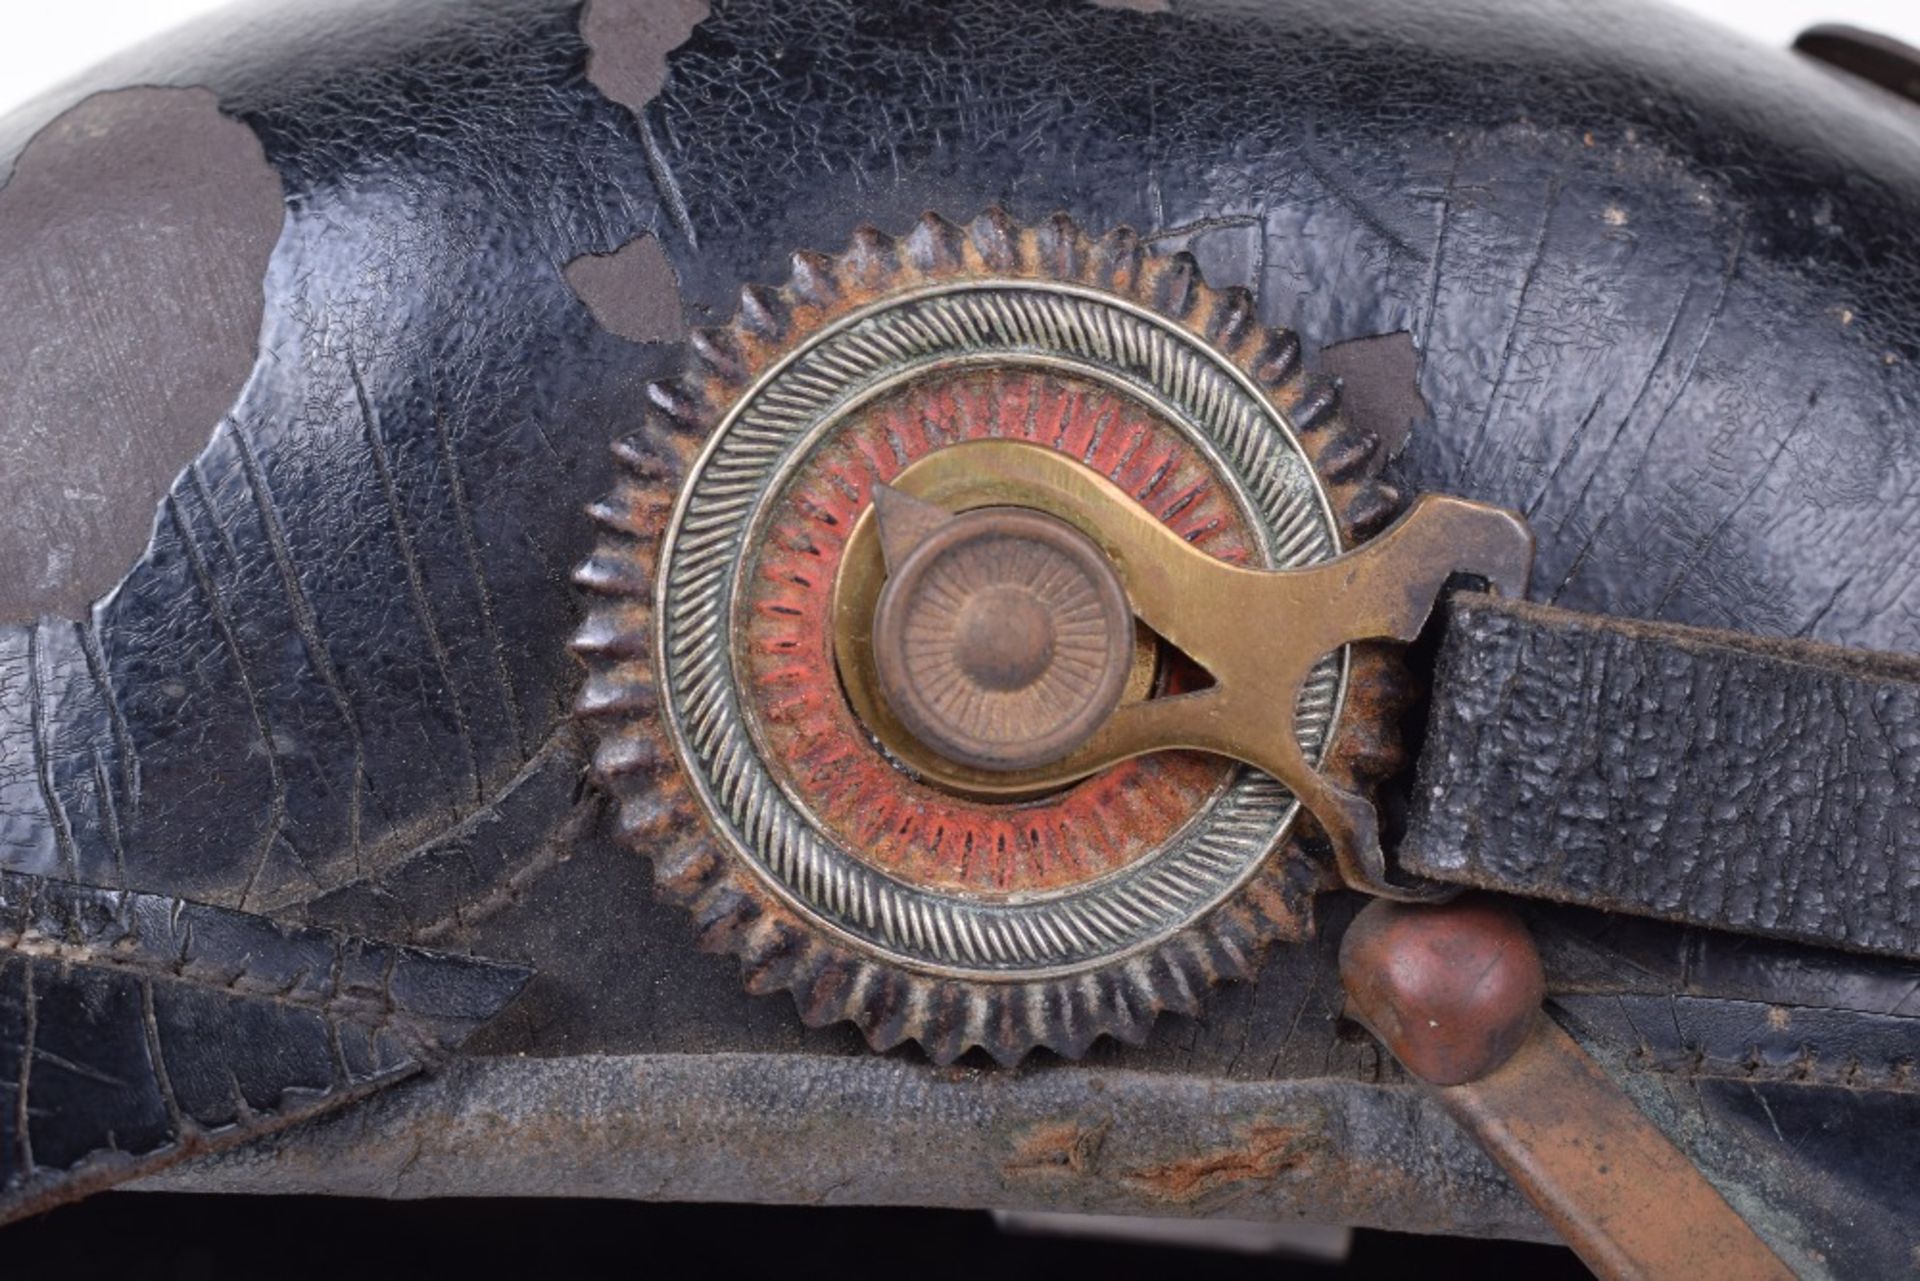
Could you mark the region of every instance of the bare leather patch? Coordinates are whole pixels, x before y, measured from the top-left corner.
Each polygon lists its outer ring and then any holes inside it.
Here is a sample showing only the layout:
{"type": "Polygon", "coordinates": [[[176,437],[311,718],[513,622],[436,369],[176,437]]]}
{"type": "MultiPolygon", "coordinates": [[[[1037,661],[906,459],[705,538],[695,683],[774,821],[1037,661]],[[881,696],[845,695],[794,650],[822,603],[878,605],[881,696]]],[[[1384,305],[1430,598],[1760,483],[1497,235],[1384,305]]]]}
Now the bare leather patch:
{"type": "Polygon", "coordinates": [[[581,21],[581,33],[589,48],[588,79],[609,98],[635,111],[657,95],[665,83],[667,54],[686,40],[695,26],[709,15],[707,0],[589,0],[581,21]]]}
{"type": "Polygon", "coordinates": [[[1420,358],[1410,334],[1402,331],[1354,339],[1328,347],[1320,354],[1320,370],[1343,380],[1341,407],[1349,422],[1369,430],[1380,440],[1386,457],[1398,456],[1415,425],[1430,417],[1431,412],[1418,386],[1420,358]]]}
{"type": "Polygon", "coordinates": [[[659,242],[651,236],[639,236],[610,254],[580,256],[565,265],[565,279],[603,328],[635,343],[678,341],[685,333],[677,276],[659,242]]]}
{"type": "Polygon", "coordinates": [[[233,403],[253,367],[264,306],[263,278],[283,221],[282,186],[251,129],[221,113],[212,92],[195,88],[134,88],[93,95],[46,125],[22,152],[0,196],[0,424],[0,623],[53,613],[76,618],[118,582],[148,543],[157,504],[177,475],[198,454],[233,403]]]}

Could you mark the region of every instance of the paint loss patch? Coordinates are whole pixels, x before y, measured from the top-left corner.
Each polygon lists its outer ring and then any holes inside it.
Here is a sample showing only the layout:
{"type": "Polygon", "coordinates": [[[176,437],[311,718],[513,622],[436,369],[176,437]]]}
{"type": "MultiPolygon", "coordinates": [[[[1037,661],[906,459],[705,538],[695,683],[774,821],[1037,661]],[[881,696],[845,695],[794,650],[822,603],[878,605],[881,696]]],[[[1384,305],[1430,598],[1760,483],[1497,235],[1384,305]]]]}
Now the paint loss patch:
{"type": "Polygon", "coordinates": [[[1395,457],[1402,450],[1415,426],[1431,417],[1431,411],[1418,386],[1420,358],[1410,334],[1402,331],[1354,339],[1327,347],[1319,356],[1320,371],[1342,379],[1342,411],[1348,422],[1372,432],[1382,443],[1384,457],[1395,457]]]}
{"type": "Polygon", "coordinates": [[[634,343],[679,341],[685,333],[677,278],[659,242],[649,235],[634,239],[611,254],[582,256],[567,263],[564,273],[568,283],[603,328],[634,343]]]}
{"type": "Polygon", "coordinates": [[[0,389],[0,623],[54,614],[76,617],[117,583],[147,545],[157,504],[177,475],[203,448],[253,369],[264,304],[263,279],[283,221],[282,186],[251,129],[221,114],[211,91],[139,87],[94,95],[49,123],[22,152],[0,196],[0,389]]]}
{"type": "Polygon", "coordinates": [[[606,96],[636,112],[661,91],[667,74],[666,55],[688,38],[695,26],[709,15],[707,0],[589,0],[581,20],[581,34],[589,48],[588,79],[606,96]]]}

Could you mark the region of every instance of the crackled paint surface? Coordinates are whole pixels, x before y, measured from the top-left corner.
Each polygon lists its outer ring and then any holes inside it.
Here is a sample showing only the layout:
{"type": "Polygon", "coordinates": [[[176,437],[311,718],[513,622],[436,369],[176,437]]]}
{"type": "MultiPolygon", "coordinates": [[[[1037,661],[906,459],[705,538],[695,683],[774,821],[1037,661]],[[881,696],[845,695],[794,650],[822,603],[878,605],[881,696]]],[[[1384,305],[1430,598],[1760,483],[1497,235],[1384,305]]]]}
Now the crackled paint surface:
{"type": "MultiPolygon", "coordinates": [[[[1909,121],[1787,54],[1739,46],[1656,6],[1458,3],[1447,20],[1390,0],[1183,4],[1146,16],[1071,0],[719,5],[672,50],[652,98],[615,102],[591,80],[579,6],[540,0],[258,9],[140,64],[168,83],[205,83],[257,138],[288,199],[286,226],[265,273],[259,363],[202,449],[140,517],[156,523],[111,601],[84,620],[0,628],[0,865],[15,872],[136,888],[531,961],[540,974],[478,1046],[505,1053],[863,1052],[851,1034],[800,1028],[789,1007],[741,993],[732,961],[696,953],[680,916],[654,903],[647,867],[609,840],[564,715],[579,677],[563,649],[581,608],[564,579],[592,540],[580,508],[608,488],[607,443],[633,428],[646,382],[678,367],[680,352],[607,333],[564,280],[565,263],[653,236],[673,267],[688,324],[731,316],[743,282],[780,280],[794,247],[838,248],[860,221],[901,233],[929,207],[963,220],[996,202],[1030,222],[1059,209],[1196,253],[1213,283],[1252,286],[1265,322],[1292,325],[1315,344],[1406,331],[1430,414],[1402,453],[1403,481],[1522,508],[1542,537],[1539,593],[1572,607],[1920,650],[1916,420],[1920,193],[1909,121]]],[[[1667,932],[1628,964],[1616,929],[1587,931],[1554,953],[1555,974],[1606,995],[1581,1007],[1678,1131],[1708,1136],[1733,1171],[1805,1221],[1837,1269],[1885,1276],[1913,1243],[1845,1225],[1913,1221],[1895,1192],[1916,1182],[1889,1138],[1912,1131],[1912,1083],[1739,1074],[1749,1043],[1780,1054],[1746,960],[1710,938],[1667,932]],[[1776,1178],[1817,1152],[1830,1178],[1776,1178]]],[[[1221,992],[1204,1021],[1167,1019],[1141,1047],[1093,1052],[1187,1081],[1315,1077],[1368,1100],[1381,1068],[1369,1045],[1343,1036],[1322,942],[1277,950],[1254,981],[1221,992]]],[[[1805,1002],[1837,1009],[1820,1047],[1912,1043],[1911,975],[1856,1010],[1813,983],[1805,1002]]]]}

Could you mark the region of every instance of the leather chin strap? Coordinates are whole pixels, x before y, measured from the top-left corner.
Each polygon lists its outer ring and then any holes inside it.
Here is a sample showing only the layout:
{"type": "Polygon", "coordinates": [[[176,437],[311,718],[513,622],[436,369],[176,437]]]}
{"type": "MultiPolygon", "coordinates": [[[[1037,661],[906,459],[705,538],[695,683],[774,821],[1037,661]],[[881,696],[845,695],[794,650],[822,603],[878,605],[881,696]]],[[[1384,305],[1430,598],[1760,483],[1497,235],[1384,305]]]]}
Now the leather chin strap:
{"type": "Polygon", "coordinates": [[[1920,659],[1721,631],[1598,616],[1469,593],[1453,600],[1437,661],[1429,724],[1399,859],[1407,871],[1458,884],[1714,928],[1912,958],[1920,956],[1920,659]]]}

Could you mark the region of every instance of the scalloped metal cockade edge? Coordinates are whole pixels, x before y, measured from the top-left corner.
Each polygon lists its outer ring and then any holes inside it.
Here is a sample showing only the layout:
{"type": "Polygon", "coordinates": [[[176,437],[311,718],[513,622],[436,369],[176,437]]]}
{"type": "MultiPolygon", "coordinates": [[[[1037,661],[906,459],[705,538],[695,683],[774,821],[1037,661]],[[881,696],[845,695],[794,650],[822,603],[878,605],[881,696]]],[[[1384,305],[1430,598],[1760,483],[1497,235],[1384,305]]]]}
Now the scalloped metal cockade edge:
{"type": "MultiPolygon", "coordinates": [[[[1076,1059],[1102,1034],[1138,1045],[1162,1011],[1194,1015],[1208,986],[1252,975],[1266,945],[1309,936],[1313,896],[1337,883],[1325,858],[1307,851],[1304,813],[1259,870],[1225,902],[1160,943],[1094,970],[1057,978],[985,981],[910,971],[827,935],[789,906],[711,826],[672,745],[653,666],[653,588],[661,542],[682,483],[728,409],[765,369],[819,328],[887,296],[936,282],[996,277],[1092,286],[1144,305],[1218,348],[1261,387],[1293,427],[1328,496],[1346,547],[1383,529],[1403,506],[1399,493],[1379,480],[1380,442],[1339,417],[1339,383],[1305,374],[1296,335],[1261,325],[1249,290],[1209,288],[1189,253],[1153,254],[1130,227],[1091,237],[1064,213],[1028,229],[992,208],[963,228],[929,212],[902,239],[862,226],[839,257],[796,251],[784,286],[745,286],[730,326],[692,331],[687,374],[649,387],[649,410],[639,430],[614,445],[619,477],[613,494],[588,509],[601,531],[599,546],[574,576],[593,604],[572,645],[588,671],[575,710],[597,733],[593,778],[616,801],[618,838],[653,861],[659,895],[690,913],[701,950],[738,955],[746,990],[757,995],[789,990],[809,1027],[852,1022],[878,1051],[912,1040],[943,1065],[977,1046],[1009,1066],[1039,1046],[1076,1059]]],[[[1404,763],[1397,727],[1412,697],[1405,670],[1383,646],[1353,647],[1346,708],[1322,767],[1344,786],[1370,792],[1404,763]]]]}

